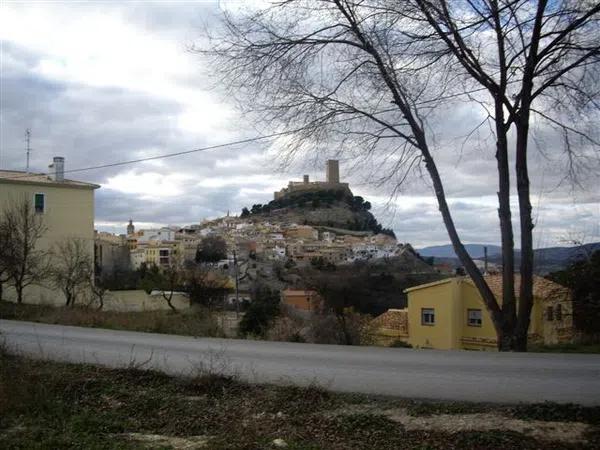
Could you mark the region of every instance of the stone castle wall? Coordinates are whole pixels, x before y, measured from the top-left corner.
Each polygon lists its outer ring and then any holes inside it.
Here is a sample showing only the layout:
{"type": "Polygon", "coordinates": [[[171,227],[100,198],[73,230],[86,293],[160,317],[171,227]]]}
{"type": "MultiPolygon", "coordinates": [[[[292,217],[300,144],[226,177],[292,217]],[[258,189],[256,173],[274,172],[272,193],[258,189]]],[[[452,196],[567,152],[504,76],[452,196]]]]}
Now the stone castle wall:
{"type": "Polygon", "coordinates": [[[288,187],[274,193],[274,199],[276,200],[284,197],[290,194],[297,193],[312,192],[328,190],[349,190],[349,186],[348,183],[315,182],[310,182],[306,183],[302,182],[289,182],[288,187]]]}

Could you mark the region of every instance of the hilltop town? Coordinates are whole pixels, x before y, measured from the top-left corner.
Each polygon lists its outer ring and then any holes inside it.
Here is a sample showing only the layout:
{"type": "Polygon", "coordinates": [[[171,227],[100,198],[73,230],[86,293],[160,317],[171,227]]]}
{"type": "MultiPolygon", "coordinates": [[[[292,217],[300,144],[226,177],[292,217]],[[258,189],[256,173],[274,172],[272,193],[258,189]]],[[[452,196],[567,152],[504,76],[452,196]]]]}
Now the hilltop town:
{"type": "MultiPolygon", "coordinates": [[[[353,194],[349,184],[341,181],[339,161],[327,160],[325,181],[312,181],[305,175],[302,181],[290,181],[269,203],[244,207],[240,213],[185,226],[137,229],[132,219],[123,234],[94,232],[94,192],[99,185],[64,179],[64,157],[54,157],[49,175],[2,171],[0,177],[4,192],[0,231],[5,235],[1,269],[8,275],[3,298],[14,302],[90,307],[133,314],[161,310],[199,314],[191,322],[208,324],[201,334],[295,340],[318,343],[404,345],[422,348],[462,348],[488,350],[497,348],[497,336],[469,276],[445,272],[420,256],[408,243],[398,243],[393,231],[382,228],[371,212],[371,202],[353,194]],[[20,253],[22,236],[27,236],[28,253],[20,253]],[[436,333],[442,329],[452,330],[449,334],[436,333]],[[449,303],[456,306],[450,311],[444,309],[449,303]]],[[[584,329],[577,330],[573,300],[571,292],[550,280],[537,277],[534,281],[534,304],[530,329],[532,340],[552,344],[571,341],[584,329]]],[[[497,299],[501,297],[500,279],[484,261],[482,273],[497,299]]],[[[169,318],[173,325],[168,332],[179,332],[180,319],[169,318]]]]}
{"type": "Polygon", "coordinates": [[[319,261],[336,265],[395,257],[407,252],[415,254],[410,244],[399,244],[391,230],[384,230],[369,211],[371,205],[360,197],[353,196],[348,184],[339,182],[339,162],[331,159],[327,164],[326,182],[310,182],[306,174],[302,182],[290,182],[287,188],[275,193],[273,201],[265,205],[255,205],[250,209],[244,208],[239,216],[231,215],[182,227],[171,226],[155,229],[137,229],[131,219],[126,234],[116,235],[104,232],[96,232],[97,263],[103,271],[109,272],[117,268],[137,270],[144,264],[165,267],[177,260],[194,261],[204,238],[218,236],[226,242],[226,256],[219,264],[231,264],[236,257],[243,261],[250,259],[265,262],[285,262],[302,266],[319,261]]]}

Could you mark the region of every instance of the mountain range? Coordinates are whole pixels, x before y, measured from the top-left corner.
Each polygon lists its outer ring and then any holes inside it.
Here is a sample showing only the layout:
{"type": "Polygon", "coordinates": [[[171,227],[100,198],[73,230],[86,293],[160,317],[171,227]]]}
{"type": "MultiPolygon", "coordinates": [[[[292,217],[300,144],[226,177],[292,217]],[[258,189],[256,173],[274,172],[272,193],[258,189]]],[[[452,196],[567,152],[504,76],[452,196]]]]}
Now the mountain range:
{"type": "MultiPolygon", "coordinates": [[[[555,247],[539,248],[534,250],[535,268],[535,272],[539,274],[544,274],[565,268],[570,264],[579,259],[587,257],[595,251],[600,250],[600,241],[579,246],[565,247],[555,247]]],[[[423,257],[433,257],[437,260],[448,262],[456,266],[460,265],[452,246],[449,244],[445,245],[425,247],[416,251],[423,257]]],[[[465,247],[473,259],[482,259],[484,256],[484,247],[488,247],[488,257],[490,262],[498,264],[502,264],[501,247],[496,245],[472,244],[466,244],[465,247]]],[[[517,269],[520,259],[520,253],[518,249],[515,252],[515,261],[517,269]]]]}

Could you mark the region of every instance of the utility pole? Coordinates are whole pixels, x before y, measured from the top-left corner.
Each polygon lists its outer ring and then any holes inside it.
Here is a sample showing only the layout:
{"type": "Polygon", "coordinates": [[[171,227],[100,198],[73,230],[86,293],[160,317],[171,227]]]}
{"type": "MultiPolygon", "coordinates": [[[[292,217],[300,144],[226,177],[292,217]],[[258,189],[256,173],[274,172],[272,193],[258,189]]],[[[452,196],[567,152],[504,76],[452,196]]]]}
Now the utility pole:
{"type": "Polygon", "coordinates": [[[484,246],[484,275],[488,275],[488,250],[487,246],[484,246]]]}
{"type": "Polygon", "coordinates": [[[26,131],[26,173],[29,173],[30,157],[31,148],[30,147],[30,140],[31,132],[29,128],[27,128],[26,131]]]}

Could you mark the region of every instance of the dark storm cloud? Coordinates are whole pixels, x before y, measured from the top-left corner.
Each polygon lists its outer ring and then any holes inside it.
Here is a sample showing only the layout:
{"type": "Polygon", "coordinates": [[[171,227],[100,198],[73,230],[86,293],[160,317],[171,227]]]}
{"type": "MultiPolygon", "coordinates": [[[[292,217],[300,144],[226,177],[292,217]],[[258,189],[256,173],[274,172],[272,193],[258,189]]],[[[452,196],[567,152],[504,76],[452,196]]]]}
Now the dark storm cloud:
{"type": "MultiPolygon", "coordinates": [[[[66,156],[67,170],[188,150],[252,136],[256,133],[247,119],[236,114],[205,124],[231,107],[218,89],[218,81],[207,77],[210,70],[199,56],[188,53],[188,45],[200,39],[202,27],[214,24],[219,2],[127,2],[94,2],[73,4],[22,4],[16,17],[24,18],[27,11],[39,8],[45,16],[40,20],[55,21],[48,44],[19,37],[2,41],[0,166],[20,170],[24,165],[24,128],[32,128],[33,169],[44,170],[54,155],[66,156]],[[53,39],[63,31],[62,23],[76,23],[91,15],[100,15],[120,33],[122,23],[133,32],[124,38],[153,38],[131,49],[127,40],[117,44],[127,50],[102,70],[108,78],[118,72],[123,59],[146,60],[145,71],[164,76],[155,86],[139,85],[130,79],[104,83],[86,78],[95,74],[80,70],[79,64],[94,64],[96,45],[72,47],[57,55],[53,39]],[[175,56],[187,55],[189,66],[179,70],[161,59],[166,53],[154,54],[154,45],[167,44],[175,56]],[[48,61],[68,71],[54,75],[43,68],[48,61]],[[191,102],[189,95],[195,93],[207,94],[191,102]],[[79,59],[68,62],[79,51],[79,59]]],[[[180,157],[72,174],[73,178],[103,184],[96,194],[96,219],[102,228],[117,232],[130,217],[137,222],[164,224],[188,224],[240,210],[244,206],[270,201],[273,191],[308,172],[312,179],[324,179],[323,162],[329,155],[296,163],[283,175],[269,151],[269,141],[201,152],[180,157]]],[[[436,111],[432,118],[432,146],[457,226],[467,242],[498,243],[499,235],[495,197],[497,189],[495,148],[486,125],[474,132],[485,113],[477,106],[456,104],[436,111]]],[[[597,189],[572,192],[567,184],[563,185],[565,159],[560,138],[555,131],[536,126],[536,138],[541,150],[532,152],[531,165],[538,230],[544,231],[537,242],[555,240],[575,227],[590,231],[598,240],[599,196],[597,189]]],[[[400,190],[401,197],[387,205],[392,186],[377,187],[365,183],[364,165],[349,175],[350,162],[342,162],[342,176],[351,183],[355,193],[373,201],[373,210],[382,224],[395,229],[399,240],[420,245],[446,243],[448,238],[432,194],[430,181],[415,174],[400,190]]],[[[66,36],[68,42],[81,36],[66,36]]]]}

